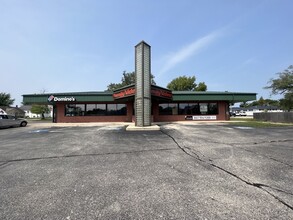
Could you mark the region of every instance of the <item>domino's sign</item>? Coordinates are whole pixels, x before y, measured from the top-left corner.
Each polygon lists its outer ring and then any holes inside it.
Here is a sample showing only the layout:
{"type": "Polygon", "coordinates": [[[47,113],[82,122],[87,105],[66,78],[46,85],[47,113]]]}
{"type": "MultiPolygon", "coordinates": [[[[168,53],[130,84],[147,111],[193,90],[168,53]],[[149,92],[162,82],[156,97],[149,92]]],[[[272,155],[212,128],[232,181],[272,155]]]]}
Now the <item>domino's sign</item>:
{"type": "Polygon", "coordinates": [[[48,102],[72,102],[76,101],[76,98],[74,97],[59,97],[52,95],[48,97],[48,102]]]}

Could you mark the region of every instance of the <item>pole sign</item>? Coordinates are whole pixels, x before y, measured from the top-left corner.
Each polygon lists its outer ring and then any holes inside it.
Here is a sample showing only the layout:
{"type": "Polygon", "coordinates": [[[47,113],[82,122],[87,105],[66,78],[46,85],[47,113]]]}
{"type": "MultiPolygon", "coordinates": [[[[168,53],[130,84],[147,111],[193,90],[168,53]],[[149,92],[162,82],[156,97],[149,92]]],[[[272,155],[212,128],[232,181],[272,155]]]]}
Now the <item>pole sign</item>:
{"type": "Polygon", "coordinates": [[[48,102],[75,102],[76,100],[76,98],[74,97],[59,97],[52,95],[48,97],[48,102]]]}

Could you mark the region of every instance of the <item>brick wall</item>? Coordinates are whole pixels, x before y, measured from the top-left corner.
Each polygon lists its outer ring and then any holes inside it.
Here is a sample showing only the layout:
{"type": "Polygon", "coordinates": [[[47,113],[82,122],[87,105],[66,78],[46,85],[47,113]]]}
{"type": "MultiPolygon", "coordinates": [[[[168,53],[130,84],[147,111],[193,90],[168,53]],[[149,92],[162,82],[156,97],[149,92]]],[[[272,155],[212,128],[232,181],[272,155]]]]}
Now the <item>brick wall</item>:
{"type": "MultiPolygon", "coordinates": [[[[135,121],[135,117],[133,114],[134,109],[133,108],[133,102],[128,102],[126,103],[127,107],[127,115],[123,116],[65,116],[65,107],[66,103],[57,103],[57,123],[68,123],[91,122],[133,122],[135,121]]],[[[152,121],[155,122],[159,122],[180,121],[185,121],[185,115],[159,115],[159,103],[157,102],[153,102],[152,105],[152,112],[153,110],[152,121]]],[[[217,120],[229,120],[229,106],[227,102],[218,102],[218,111],[217,120]]]]}

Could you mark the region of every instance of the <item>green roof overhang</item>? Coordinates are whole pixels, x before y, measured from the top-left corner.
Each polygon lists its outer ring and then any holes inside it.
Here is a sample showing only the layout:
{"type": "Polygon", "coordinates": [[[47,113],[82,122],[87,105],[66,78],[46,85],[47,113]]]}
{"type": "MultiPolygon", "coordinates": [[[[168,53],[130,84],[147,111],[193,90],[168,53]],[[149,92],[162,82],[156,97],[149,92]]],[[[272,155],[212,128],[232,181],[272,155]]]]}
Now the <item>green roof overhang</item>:
{"type": "Polygon", "coordinates": [[[31,94],[23,95],[23,102],[25,105],[32,104],[52,104],[55,102],[50,102],[48,101],[48,97],[52,95],[59,97],[74,97],[77,103],[78,102],[112,102],[114,101],[113,96],[113,92],[78,92],[74,93],[60,93],[40,94],[31,94]]]}
{"type": "Polygon", "coordinates": [[[172,91],[173,95],[173,101],[227,101],[232,103],[243,102],[249,101],[256,100],[256,93],[249,93],[229,92],[203,92],[183,91],[172,91]]]}
{"type": "MultiPolygon", "coordinates": [[[[197,101],[226,101],[231,103],[244,102],[256,100],[256,93],[250,93],[228,92],[204,92],[182,91],[172,91],[172,99],[168,101],[176,102],[197,101]]],[[[76,102],[111,102],[116,101],[113,97],[113,92],[75,92],[71,93],[61,93],[39,94],[31,94],[23,95],[23,102],[25,105],[32,104],[52,104],[55,102],[49,102],[48,99],[51,95],[59,97],[74,97],[76,102]]]]}

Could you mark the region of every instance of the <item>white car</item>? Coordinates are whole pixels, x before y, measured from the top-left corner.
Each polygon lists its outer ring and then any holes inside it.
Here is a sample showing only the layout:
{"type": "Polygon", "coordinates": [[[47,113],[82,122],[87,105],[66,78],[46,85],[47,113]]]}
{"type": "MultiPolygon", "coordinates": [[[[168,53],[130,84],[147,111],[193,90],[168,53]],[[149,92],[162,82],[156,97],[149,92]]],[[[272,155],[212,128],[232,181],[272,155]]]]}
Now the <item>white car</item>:
{"type": "Polygon", "coordinates": [[[247,116],[246,112],[242,110],[240,111],[235,113],[235,116],[247,116]]]}
{"type": "Polygon", "coordinates": [[[12,127],[24,127],[26,126],[28,122],[24,119],[20,118],[15,118],[14,116],[10,115],[0,114],[0,126],[1,128],[12,127]]]}

